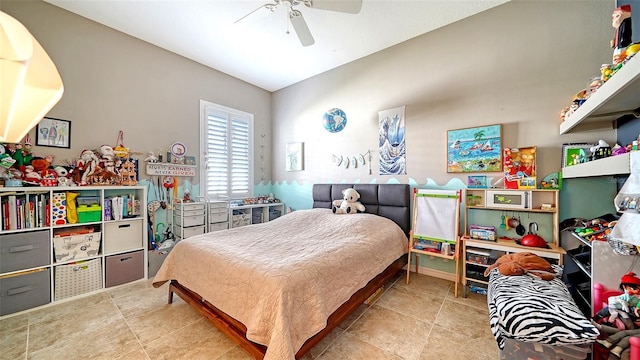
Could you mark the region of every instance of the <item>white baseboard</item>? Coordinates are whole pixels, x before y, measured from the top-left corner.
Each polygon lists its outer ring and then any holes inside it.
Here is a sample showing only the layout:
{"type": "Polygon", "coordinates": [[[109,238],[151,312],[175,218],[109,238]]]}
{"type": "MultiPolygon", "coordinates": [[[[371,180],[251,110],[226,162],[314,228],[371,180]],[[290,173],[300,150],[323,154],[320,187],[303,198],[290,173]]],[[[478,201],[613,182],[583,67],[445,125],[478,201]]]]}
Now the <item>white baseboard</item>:
{"type": "MultiPolygon", "coordinates": [[[[437,270],[430,268],[419,266],[418,269],[418,273],[421,274],[435,277],[455,282],[455,278],[457,274],[448,272],[437,270]]],[[[411,272],[414,273],[413,269],[415,269],[415,265],[412,264],[411,268],[413,268],[411,272]]],[[[406,270],[406,265],[404,268],[405,272],[406,270]]]]}

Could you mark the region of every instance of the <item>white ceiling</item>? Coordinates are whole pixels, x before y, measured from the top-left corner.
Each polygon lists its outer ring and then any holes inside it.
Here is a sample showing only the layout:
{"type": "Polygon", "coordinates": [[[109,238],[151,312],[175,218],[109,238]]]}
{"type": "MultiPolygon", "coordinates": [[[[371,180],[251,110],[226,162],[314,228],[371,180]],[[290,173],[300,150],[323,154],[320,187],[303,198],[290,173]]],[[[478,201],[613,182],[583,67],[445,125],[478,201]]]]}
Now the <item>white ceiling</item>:
{"type": "Polygon", "coordinates": [[[263,9],[234,24],[236,20],[270,1],[235,0],[44,0],[47,2],[115,29],[270,91],[274,91],[446,25],[509,1],[503,0],[364,0],[359,14],[351,14],[308,8],[301,4],[294,7],[302,12],[316,43],[305,48],[301,45],[281,6],[273,14],[263,9]],[[287,34],[287,25],[291,33],[287,34]]]}

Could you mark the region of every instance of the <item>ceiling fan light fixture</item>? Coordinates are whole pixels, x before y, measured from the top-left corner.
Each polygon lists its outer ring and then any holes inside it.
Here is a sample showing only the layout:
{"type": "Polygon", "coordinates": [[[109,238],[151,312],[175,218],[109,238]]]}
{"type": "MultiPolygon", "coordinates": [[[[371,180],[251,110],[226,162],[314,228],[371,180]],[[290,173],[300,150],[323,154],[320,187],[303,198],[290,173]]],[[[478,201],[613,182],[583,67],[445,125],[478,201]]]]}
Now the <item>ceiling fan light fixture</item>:
{"type": "MultiPolygon", "coordinates": [[[[263,8],[267,9],[272,13],[276,11],[279,5],[286,9],[286,13],[289,21],[292,25],[302,45],[307,46],[313,45],[315,41],[301,12],[293,8],[301,3],[307,8],[355,14],[360,12],[362,5],[362,0],[272,0],[275,2],[262,5],[257,9],[245,15],[233,23],[237,23],[254,13],[263,8]]],[[[287,25],[287,34],[289,34],[287,25]]]]}

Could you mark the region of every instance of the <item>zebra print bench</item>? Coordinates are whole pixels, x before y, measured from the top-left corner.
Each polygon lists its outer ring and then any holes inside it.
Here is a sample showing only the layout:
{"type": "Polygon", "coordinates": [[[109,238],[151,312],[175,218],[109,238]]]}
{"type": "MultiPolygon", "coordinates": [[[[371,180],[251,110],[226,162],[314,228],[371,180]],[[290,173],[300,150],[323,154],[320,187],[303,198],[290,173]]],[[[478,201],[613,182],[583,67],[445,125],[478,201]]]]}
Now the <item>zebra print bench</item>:
{"type": "Polygon", "coordinates": [[[499,273],[498,269],[493,269],[489,275],[488,302],[491,331],[495,337],[503,359],[527,359],[533,352],[540,359],[584,359],[590,351],[591,345],[599,335],[598,331],[582,313],[573,300],[567,288],[561,279],[563,268],[553,265],[557,277],[549,282],[530,275],[516,276],[505,276],[499,273]]]}

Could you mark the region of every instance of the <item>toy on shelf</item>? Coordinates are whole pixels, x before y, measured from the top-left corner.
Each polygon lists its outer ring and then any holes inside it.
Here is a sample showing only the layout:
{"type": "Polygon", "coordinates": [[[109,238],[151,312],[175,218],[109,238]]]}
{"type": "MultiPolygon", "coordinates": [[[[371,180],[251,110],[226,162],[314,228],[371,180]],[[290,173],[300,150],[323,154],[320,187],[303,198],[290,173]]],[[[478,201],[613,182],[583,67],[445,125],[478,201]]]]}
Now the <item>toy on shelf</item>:
{"type": "Polygon", "coordinates": [[[590,156],[590,161],[599,159],[611,156],[612,154],[612,149],[610,145],[605,141],[601,139],[602,140],[599,140],[598,144],[590,148],[591,153],[590,156]]]}
{"type": "Polygon", "coordinates": [[[544,177],[540,184],[540,188],[543,189],[550,189],[561,190],[562,188],[562,172],[556,172],[547,175],[544,177]]]}
{"type": "Polygon", "coordinates": [[[620,64],[624,59],[624,52],[627,46],[631,44],[632,31],[631,6],[627,4],[617,7],[612,14],[612,25],[616,30],[615,35],[611,42],[611,45],[614,50],[613,53],[613,66],[620,64]]]}
{"type": "Polygon", "coordinates": [[[504,181],[504,187],[507,189],[535,189],[537,185],[536,180],[536,146],[532,147],[514,148],[504,148],[504,172],[505,176],[504,181]]]}

